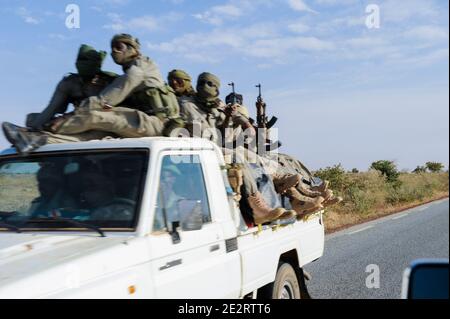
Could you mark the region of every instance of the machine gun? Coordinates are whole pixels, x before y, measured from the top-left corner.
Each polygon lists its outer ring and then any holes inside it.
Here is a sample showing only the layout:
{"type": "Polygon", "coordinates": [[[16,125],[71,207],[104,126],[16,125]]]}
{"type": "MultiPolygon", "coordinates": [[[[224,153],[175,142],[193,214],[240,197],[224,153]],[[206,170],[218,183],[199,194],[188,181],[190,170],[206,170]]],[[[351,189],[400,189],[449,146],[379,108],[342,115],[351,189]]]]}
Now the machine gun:
{"type": "Polygon", "coordinates": [[[225,101],[227,105],[230,104],[232,105],[237,104],[242,105],[243,103],[243,99],[242,95],[235,92],[235,83],[233,82],[227,84],[232,87],[232,92],[226,96],[226,97],[225,101]]]}
{"type": "Polygon", "coordinates": [[[254,86],[258,88],[258,96],[256,102],[257,119],[256,120],[256,128],[260,130],[258,130],[258,139],[262,139],[262,145],[259,141],[257,146],[264,145],[266,150],[273,150],[278,148],[282,145],[279,141],[273,142],[270,138],[270,128],[277,122],[278,118],[274,116],[269,120],[266,114],[266,104],[262,97],[261,88],[261,84],[254,86]]]}

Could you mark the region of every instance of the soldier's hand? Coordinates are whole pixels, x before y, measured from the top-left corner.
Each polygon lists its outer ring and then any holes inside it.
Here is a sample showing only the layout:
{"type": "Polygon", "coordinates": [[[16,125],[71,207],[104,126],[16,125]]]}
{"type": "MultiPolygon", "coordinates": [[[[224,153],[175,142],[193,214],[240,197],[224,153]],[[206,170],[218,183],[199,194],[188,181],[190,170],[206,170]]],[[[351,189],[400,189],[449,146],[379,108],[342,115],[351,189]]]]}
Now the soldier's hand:
{"type": "Polygon", "coordinates": [[[236,115],[237,111],[237,109],[238,105],[236,104],[233,105],[229,104],[228,104],[225,109],[225,114],[228,116],[232,116],[236,115]]]}
{"type": "Polygon", "coordinates": [[[249,137],[253,137],[256,136],[256,131],[253,125],[249,122],[246,123],[242,125],[242,126],[245,132],[249,137]]]}

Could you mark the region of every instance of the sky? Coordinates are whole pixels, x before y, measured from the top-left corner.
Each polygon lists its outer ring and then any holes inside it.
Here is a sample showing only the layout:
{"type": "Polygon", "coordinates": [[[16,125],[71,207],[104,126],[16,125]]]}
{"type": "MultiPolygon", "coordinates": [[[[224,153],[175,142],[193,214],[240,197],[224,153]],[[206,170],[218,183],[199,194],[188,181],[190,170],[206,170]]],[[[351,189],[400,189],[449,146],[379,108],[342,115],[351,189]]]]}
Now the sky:
{"type": "MultiPolygon", "coordinates": [[[[41,111],[47,104],[57,83],[67,72],[76,72],[74,64],[79,46],[84,43],[110,52],[110,40],[114,34],[125,32],[140,38],[143,54],[156,61],[164,77],[172,69],[184,69],[195,79],[200,72],[209,71],[222,79],[221,98],[230,92],[229,82],[234,81],[237,92],[244,94],[244,103],[255,115],[256,84],[261,83],[268,114],[277,116],[278,139],[283,143],[281,151],[299,158],[312,170],[342,163],[343,168],[365,170],[376,160],[394,160],[399,169],[412,169],[429,161],[440,161],[448,168],[449,156],[449,2],[442,0],[220,0],[170,0],[12,1],[0,0],[0,120],[23,125],[27,113],[41,111]],[[73,3],[79,10],[79,28],[68,28],[66,21],[74,12],[65,8],[73,3]]],[[[103,69],[121,73],[109,55],[103,69]]],[[[0,148],[9,147],[8,143],[0,133],[0,148]]]]}

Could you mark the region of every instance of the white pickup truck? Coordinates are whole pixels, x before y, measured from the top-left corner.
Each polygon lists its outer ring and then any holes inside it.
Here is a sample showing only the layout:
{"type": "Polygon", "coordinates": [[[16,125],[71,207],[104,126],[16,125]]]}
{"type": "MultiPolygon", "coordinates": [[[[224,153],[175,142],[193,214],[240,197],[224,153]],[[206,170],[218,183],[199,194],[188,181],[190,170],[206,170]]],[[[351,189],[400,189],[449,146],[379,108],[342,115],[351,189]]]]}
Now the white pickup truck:
{"type": "Polygon", "coordinates": [[[304,220],[285,225],[273,224],[255,227],[245,220],[234,199],[228,183],[221,150],[212,143],[203,139],[166,138],[162,137],[95,141],[44,146],[27,156],[20,156],[11,148],[0,153],[0,298],[247,298],[299,298],[308,296],[302,267],[322,256],[324,247],[324,230],[321,212],[304,220]]]}

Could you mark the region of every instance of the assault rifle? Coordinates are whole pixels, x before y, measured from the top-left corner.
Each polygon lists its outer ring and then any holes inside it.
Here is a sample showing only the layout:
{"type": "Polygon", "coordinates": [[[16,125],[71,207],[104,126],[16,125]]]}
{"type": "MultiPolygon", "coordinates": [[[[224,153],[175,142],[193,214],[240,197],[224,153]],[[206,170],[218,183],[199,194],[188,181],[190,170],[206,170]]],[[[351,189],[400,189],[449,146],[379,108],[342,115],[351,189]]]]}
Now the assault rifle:
{"type": "Polygon", "coordinates": [[[267,106],[262,97],[261,88],[261,84],[254,86],[258,88],[258,96],[256,102],[257,119],[256,120],[256,128],[260,130],[258,130],[258,138],[262,139],[262,143],[258,142],[258,146],[263,145],[265,146],[266,150],[273,150],[279,148],[282,144],[278,141],[275,142],[271,141],[269,129],[273,127],[273,125],[277,122],[278,118],[274,116],[269,120],[266,114],[266,106],[267,106]]]}

